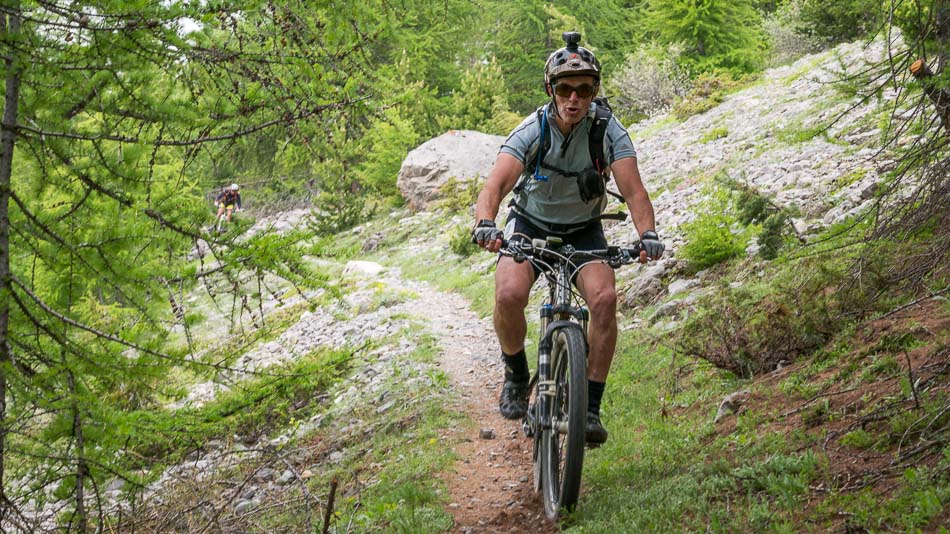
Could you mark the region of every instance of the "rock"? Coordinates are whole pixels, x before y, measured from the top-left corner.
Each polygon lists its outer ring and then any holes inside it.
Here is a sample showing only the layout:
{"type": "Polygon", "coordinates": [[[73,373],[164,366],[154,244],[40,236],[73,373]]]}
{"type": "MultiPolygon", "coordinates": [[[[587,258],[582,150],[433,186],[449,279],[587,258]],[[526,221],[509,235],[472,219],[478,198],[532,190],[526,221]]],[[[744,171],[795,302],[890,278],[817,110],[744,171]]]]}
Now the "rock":
{"type": "Polygon", "coordinates": [[[344,275],[351,274],[363,274],[373,276],[377,275],[386,269],[383,266],[375,262],[356,260],[352,260],[347,262],[343,272],[344,275]]]}
{"type": "Polygon", "coordinates": [[[344,458],[344,453],[341,451],[333,451],[329,456],[329,461],[332,463],[340,463],[344,458]]]}
{"type": "Polygon", "coordinates": [[[260,502],[256,500],[240,500],[235,503],[234,511],[236,515],[241,515],[250,512],[260,506],[260,502]]]}
{"type": "Polygon", "coordinates": [[[747,400],[750,395],[750,390],[740,390],[742,391],[735,392],[725,397],[721,402],[714,420],[714,424],[718,423],[721,420],[728,415],[736,412],[741,405],[747,400]]]}
{"type": "Polygon", "coordinates": [[[625,307],[631,308],[652,303],[662,291],[662,283],[660,279],[655,277],[641,276],[636,278],[630,286],[624,291],[621,302],[625,307]]]}
{"type": "Polygon", "coordinates": [[[391,400],[376,409],[376,413],[381,414],[387,411],[394,406],[396,401],[395,400],[391,400]]]}
{"type": "Polygon", "coordinates": [[[411,151],[403,162],[397,178],[397,187],[413,211],[425,210],[431,202],[439,198],[442,186],[452,179],[461,182],[487,176],[493,164],[498,151],[505,138],[467,130],[453,130],[428,141],[411,151]]]}
{"type": "Polygon", "coordinates": [[[669,295],[671,296],[679,294],[699,285],[700,283],[698,279],[677,279],[670,283],[667,290],[669,295]]]}
{"type": "Polygon", "coordinates": [[[655,310],[650,319],[651,322],[656,322],[661,319],[666,319],[673,318],[679,315],[680,312],[688,306],[688,302],[684,299],[667,302],[665,303],[655,310]]]}
{"type": "Polygon", "coordinates": [[[361,248],[362,252],[372,252],[376,251],[379,247],[380,243],[382,242],[383,234],[379,233],[375,233],[366,239],[363,244],[361,248]]]}
{"type": "Polygon", "coordinates": [[[196,242],[196,247],[188,254],[187,258],[190,262],[207,256],[211,249],[209,245],[206,241],[202,239],[198,239],[196,242]]]}
{"type": "Polygon", "coordinates": [[[494,430],[490,428],[482,428],[479,435],[481,439],[489,440],[495,438],[494,430]]]}
{"type": "Polygon", "coordinates": [[[284,486],[288,485],[294,481],[296,477],[293,471],[286,469],[276,481],[276,485],[284,486]]]}
{"type": "Polygon", "coordinates": [[[274,469],[265,467],[257,471],[254,476],[255,479],[262,482],[267,482],[272,480],[276,477],[277,473],[274,469]]]}

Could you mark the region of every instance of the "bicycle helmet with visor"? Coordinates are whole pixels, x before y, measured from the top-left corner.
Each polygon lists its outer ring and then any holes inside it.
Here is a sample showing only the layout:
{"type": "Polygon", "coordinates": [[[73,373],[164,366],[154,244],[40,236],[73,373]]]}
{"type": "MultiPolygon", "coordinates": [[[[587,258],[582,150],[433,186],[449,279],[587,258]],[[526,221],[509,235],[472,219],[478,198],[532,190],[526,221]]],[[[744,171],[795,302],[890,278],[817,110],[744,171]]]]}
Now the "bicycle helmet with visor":
{"type": "Polygon", "coordinates": [[[549,56],[544,67],[544,81],[546,93],[553,98],[554,92],[553,85],[557,79],[564,77],[588,75],[595,78],[595,85],[600,83],[600,64],[592,52],[585,48],[578,46],[581,36],[579,32],[565,32],[561,35],[567,45],[556,51],[549,56]]]}

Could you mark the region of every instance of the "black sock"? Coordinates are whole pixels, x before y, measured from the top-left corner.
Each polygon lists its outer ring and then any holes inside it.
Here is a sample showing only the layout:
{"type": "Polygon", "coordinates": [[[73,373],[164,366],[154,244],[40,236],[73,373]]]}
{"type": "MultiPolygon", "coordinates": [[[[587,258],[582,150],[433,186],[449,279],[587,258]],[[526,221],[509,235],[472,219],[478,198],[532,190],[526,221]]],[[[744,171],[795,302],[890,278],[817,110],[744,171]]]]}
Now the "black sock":
{"type": "Polygon", "coordinates": [[[599,416],[601,402],[605,388],[605,382],[598,382],[588,378],[588,412],[599,416]]]}
{"type": "Polygon", "coordinates": [[[503,352],[502,357],[505,364],[505,379],[517,382],[527,382],[529,379],[529,371],[525,352],[524,349],[513,355],[508,355],[503,352]]]}

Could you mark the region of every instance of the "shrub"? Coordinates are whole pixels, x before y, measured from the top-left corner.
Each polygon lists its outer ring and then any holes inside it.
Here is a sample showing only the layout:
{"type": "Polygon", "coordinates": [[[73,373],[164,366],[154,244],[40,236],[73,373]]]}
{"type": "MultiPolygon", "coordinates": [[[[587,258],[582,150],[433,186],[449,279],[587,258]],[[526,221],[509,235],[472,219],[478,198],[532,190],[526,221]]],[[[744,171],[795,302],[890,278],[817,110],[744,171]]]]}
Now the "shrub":
{"type": "Polygon", "coordinates": [[[482,186],[483,181],[477,176],[467,180],[460,181],[453,177],[448,179],[439,189],[440,194],[440,198],[436,205],[451,212],[473,213],[473,209],[482,186]]]}
{"type": "Polygon", "coordinates": [[[451,231],[450,240],[450,247],[453,252],[464,257],[468,257],[478,250],[478,246],[472,242],[472,228],[468,225],[462,224],[457,226],[451,231]]]}
{"type": "Polygon", "coordinates": [[[842,319],[843,304],[835,287],[843,280],[840,272],[825,265],[817,257],[799,262],[771,280],[749,282],[739,287],[725,287],[703,298],[697,312],[690,316],[676,335],[677,349],[681,352],[707,361],[720,368],[745,378],[773,370],[780,361],[790,362],[821,347],[837,332],[847,327],[848,322],[842,319]]]}
{"type": "Polygon", "coordinates": [[[749,84],[754,78],[750,76],[737,76],[725,71],[714,71],[701,74],[693,81],[690,92],[681,100],[674,104],[672,111],[677,118],[685,119],[693,115],[700,114],[721,104],[727,95],[749,84]]]}
{"type": "Polygon", "coordinates": [[[664,48],[656,44],[651,44],[640,48],[635,52],[627,56],[624,64],[606,84],[611,94],[616,95],[613,99],[612,104],[617,113],[629,122],[667,112],[675,101],[688,93],[690,86],[688,70],[677,63],[683,48],[679,45],[673,44],[664,48]]]}
{"type": "Polygon", "coordinates": [[[765,17],[763,21],[763,29],[766,34],[770,44],[769,55],[767,62],[769,66],[776,66],[789,63],[807,54],[816,52],[821,49],[821,42],[817,37],[800,33],[799,29],[802,25],[801,12],[802,0],[794,0],[781,5],[775,12],[765,17]]]}
{"type": "Polygon", "coordinates": [[[396,179],[402,163],[409,151],[417,145],[421,137],[415,130],[410,120],[403,117],[397,108],[390,108],[383,113],[364,134],[360,142],[365,149],[363,160],[358,167],[360,182],[366,185],[369,190],[385,196],[397,196],[396,179]]]}
{"type": "Polygon", "coordinates": [[[858,429],[845,434],[840,441],[843,445],[847,445],[859,449],[868,449],[874,444],[875,438],[870,433],[863,429],[858,429]]]}
{"type": "Polygon", "coordinates": [[[759,246],[758,255],[764,259],[770,260],[776,258],[781,249],[794,237],[798,237],[795,229],[791,222],[791,213],[786,209],[775,204],[766,196],[751,186],[742,183],[725,175],[717,177],[717,181],[734,191],[738,222],[746,226],[757,225],[754,229],[758,232],[757,241],[759,246]]]}
{"type": "Polygon", "coordinates": [[[746,247],[747,238],[733,213],[729,191],[722,188],[716,188],[709,193],[708,199],[700,208],[700,213],[696,219],[683,225],[683,229],[687,242],[681,249],[681,254],[689,263],[690,269],[697,271],[707,268],[742,254],[746,247]]]}
{"type": "Polygon", "coordinates": [[[862,37],[875,30],[881,23],[883,15],[882,3],[878,0],[838,0],[834,2],[828,2],[824,0],[801,0],[793,3],[800,4],[800,24],[797,28],[797,33],[806,37],[814,37],[828,45],[855,40],[862,37]]]}
{"type": "Polygon", "coordinates": [[[317,207],[312,211],[308,226],[317,235],[321,236],[339,232],[355,226],[371,215],[372,210],[368,209],[365,202],[366,198],[362,193],[360,183],[344,174],[326,177],[322,182],[322,188],[316,200],[317,207]]]}
{"type": "Polygon", "coordinates": [[[447,114],[437,118],[438,125],[445,129],[470,129],[492,134],[505,135],[513,128],[519,124],[522,118],[510,110],[506,91],[502,90],[506,85],[501,68],[493,56],[489,61],[477,64],[465,72],[460,85],[461,89],[452,93],[447,114]]]}
{"type": "Polygon", "coordinates": [[[684,226],[688,241],[682,248],[682,255],[689,262],[692,271],[699,271],[740,255],[744,252],[746,245],[743,239],[732,230],[732,218],[724,214],[708,214],[684,226]]]}

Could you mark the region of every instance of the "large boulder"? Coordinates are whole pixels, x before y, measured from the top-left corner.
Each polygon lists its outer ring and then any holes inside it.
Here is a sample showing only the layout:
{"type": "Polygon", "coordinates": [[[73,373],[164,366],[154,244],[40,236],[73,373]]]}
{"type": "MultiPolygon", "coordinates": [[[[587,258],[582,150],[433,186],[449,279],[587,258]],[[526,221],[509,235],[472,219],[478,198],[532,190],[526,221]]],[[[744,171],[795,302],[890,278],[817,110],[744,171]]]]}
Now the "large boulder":
{"type": "Polygon", "coordinates": [[[408,203],[411,209],[415,211],[425,210],[431,202],[439,198],[442,186],[451,179],[461,183],[476,178],[485,178],[493,165],[498,151],[506,138],[467,130],[453,130],[426,142],[410,152],[402,164],[397,181],[397,187],[408,203]]]}

